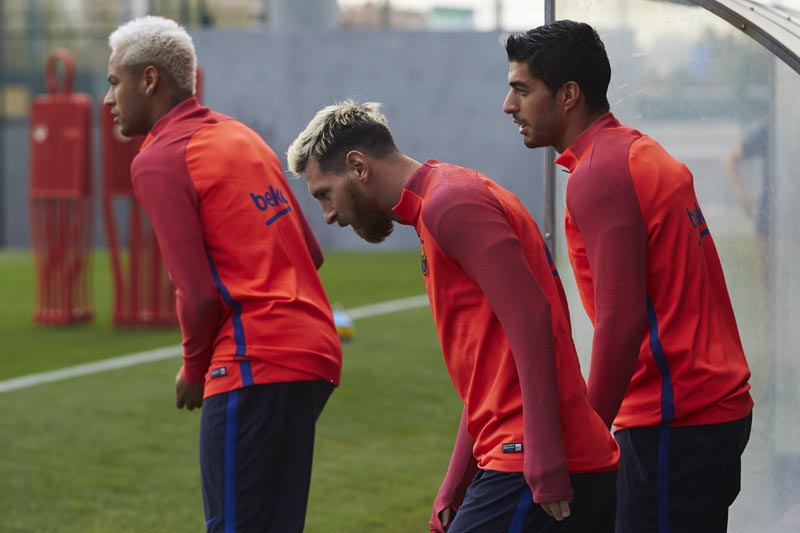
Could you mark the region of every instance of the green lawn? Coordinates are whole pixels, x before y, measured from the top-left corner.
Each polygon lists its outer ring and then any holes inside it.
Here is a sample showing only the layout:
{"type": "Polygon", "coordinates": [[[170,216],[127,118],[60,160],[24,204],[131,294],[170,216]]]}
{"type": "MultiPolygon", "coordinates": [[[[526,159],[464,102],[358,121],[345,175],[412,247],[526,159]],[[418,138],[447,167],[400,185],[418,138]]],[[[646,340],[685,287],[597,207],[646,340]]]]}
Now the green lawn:
{"type": "MultiPolygon", "coordinates": [[[[181,361],[177,358],[0,394],[0,475],[0,497],[5,515],[0,523],[2,533],[56,532],[60,533],[199,532],[204,530],[197,458],[198,412],[177,411],[173,405],[173,379],[181,361]]],[[[444,368],[429,309],[421,308],[356,321],[356,340],[345,345],[342,386],[334,393],[319,422],[306,532],[314,533],[407,532],[426,531],[432,502],[447,465],[461,407],[444,368]]],[[[0,380],[179,343],[178,329],[111,329],[108,260],[104,253],[95,254],[93,271],[96,318],[93,323],[70,328],[50,328],[32,324],[34,271],[29,253],[0,251],[0,380]]],[[[758,278],[754,244],[746,240],[720,241],[719,245],[750,364],[758,414],[744,463],[743,492],[731,511],[731,531],[756,531],[778,511],[772,470],[770,406],[764,397],[768,388],[763,326],[768,307],[758,278]],[[753,512],[754,498],[768,499],[753,512]]],[[[328,253],[321,273],[332,303],[348,308],[424,293],[418,253],[328,253]]],[[[570,304],[574,325],[583,319],[582,307],[576,301],[570,304]]],[[[572,283],[568,265],[559,265],[566,286],[572,283]]],[[[590,341],[590,331],[576,331],[580,345],[590,341]]]]}
{"type": "MultiPolygon", "coordinates": [[[[177,358],[0,394],[0,409],[4,414],[0,427],[0,498],[4,511],[0,532],[111,532],[198,532],[204,530],[197,458],[198,412],[177,411],[173,405],[173,379],[181,361],[177,358]]],[[[320,419],[306,532],[402,532],[425,531],[432,501],[445,470],[460,413],[460,405],[444,368],[428,308],[421,308],[357,321],[355,341],[345,345],[342,386],[335,392],[320,419]]],[[[178,330],[114,330],[109,326],[110,294],[107,257],[96,253],[94,264],[96,322],[72,328],[52,328],[33,325],[33,273],[30,255],[22,252],[0,252],[0,336],[0,379],[27,374],[179,343],[178,330]]],[[[331,300],[346,308],[424,293],[417,253],[329,253],[321,273],[331,300]]]]}

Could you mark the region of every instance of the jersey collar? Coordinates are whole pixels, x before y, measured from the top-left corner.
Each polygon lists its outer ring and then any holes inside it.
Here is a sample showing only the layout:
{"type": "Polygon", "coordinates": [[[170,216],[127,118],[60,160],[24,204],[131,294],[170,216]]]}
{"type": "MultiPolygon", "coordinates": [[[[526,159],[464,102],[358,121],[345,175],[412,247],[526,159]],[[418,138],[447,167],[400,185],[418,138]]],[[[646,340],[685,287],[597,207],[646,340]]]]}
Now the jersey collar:
{"type": "Polygon", "coordinates": [[[591,148],[594,144],[594,139],[599,131],[608,128],[619,127],[620,123],[611,112],[607,112],[597,118],[585,129],[580,133],[555,161],[555,163],[567,168],[570,173],[573,172],[578,163],[591,148]]]}
{"type": "Polygon", "coordinates": [[[419,219],[422,207],[422,200],[424,193],[429,181],[428,177],[433,170],[441,163],[434,159],[428,159],[412,174],[401,194],[400,201],[391,210],[401,217],[407,225],[418,226],[419,219]]]}
{"type": "Polygon", "coordinates": [[[170,122],[177,117],[188,114],[200,107],[199,101],[195,96],[182,101],[174,107],[157,121],[153,126],[140,147],[139,151],[142,151],[167,125],[170,122]]]}

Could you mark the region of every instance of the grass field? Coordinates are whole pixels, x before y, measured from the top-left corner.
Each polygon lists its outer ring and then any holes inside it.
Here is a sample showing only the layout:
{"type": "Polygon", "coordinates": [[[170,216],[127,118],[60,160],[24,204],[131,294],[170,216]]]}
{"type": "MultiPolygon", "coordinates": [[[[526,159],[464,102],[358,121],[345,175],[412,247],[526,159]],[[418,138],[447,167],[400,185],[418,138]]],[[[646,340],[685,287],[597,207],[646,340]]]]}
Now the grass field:
{"type": "MultiPolygon", "coordinates": [[[[0,500],[4,509],[0,532],[112,533],[135,532],[198,532],[204,530],[197,456],[198,413],[175,410],[173,403],[173,380],[181,361],[176,358],[0,394],[0,474],[0,500]]],[[[320,418],[306,532],[405,532],[425,530],[432,500],[445,471],[460,412],[459,402],[444,368],[428,308],[423,308],[358,320],[355,341],[345,345],[342,386],[335,392],[320,418]]],[[[109,326],[110,290],[107,256],[97,252],[94,263],[94,299],[97,316],[94,323],[73,328],[48,328],[32,324],[34,271],[29,253],[0,252],[0,336],[0,380],[178,343],[180,338],[178,330],[114,330],[109,326]]],[[[417,253],[329,253],[321,273],[331,300],[346,308],[424,293],[417,253]]]]}
{"type": "MultiPolygon", "coordinates": [[[[181,359],[166,360],[0,394],[0,477],[0,501],[5,515],[0,519],[1,533],[56,533],[199,532],[204,530],[197,455],[198,412],[177,411],[173,405],[173,381],[181,359]]],[[[318,424],[315,459],[306,531],[312,533],[407,532],[426,531],[432,501],[446,468],[460,413],[460,404],[445,371],[428,308],[421,308],[357,320],[355,341],[345,345],[342,385],[333,395],[318,424]]],[[[50,328],[33,325],[34,273],[29,253],[0,251],[0,380],[160,347],[179,345],[178,329],[155,330],[141,329],[116,330],[110,327],[110,285],[107,256],[96,252],[93,271],[96,318],[93,323],[72,328],[50,328]]],[[[752,384],[757,407],[754,430],[744,461],[743,492],[732,509],[730,531],[751,533],[776,520],[785,504],[775,492],[775,475],[772,471],[772,429],[767,414],[772,408],[763,396],[769,388],[763,334],[767,307],[759,281],[753,243],[739,240],[719,243],[734,305],[753,373],[752,384]]],[[[348,308],[424,293],[417,253],[338,253],[329,253],[321,273],[332,303],[348,308]]],[[[580,354],[585,361],[591,336],[575,294],[570,305],[580,354]]],[[[568,265],[558,264],[566,287],[574,285],[568,265]]]]}

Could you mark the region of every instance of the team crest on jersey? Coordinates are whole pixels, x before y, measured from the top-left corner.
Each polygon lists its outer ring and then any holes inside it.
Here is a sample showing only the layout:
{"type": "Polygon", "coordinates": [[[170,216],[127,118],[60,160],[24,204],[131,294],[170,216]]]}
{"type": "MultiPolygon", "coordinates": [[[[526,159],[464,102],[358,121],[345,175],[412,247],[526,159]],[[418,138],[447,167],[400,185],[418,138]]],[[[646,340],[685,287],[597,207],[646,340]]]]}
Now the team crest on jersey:
{"type": "Polygon", "coordinates": [[[423,275],[423,276],[427,276],[428,274],[428,263],[426,255],[424,249],[424,241],[421,241],[421,267],[423,275]]]}

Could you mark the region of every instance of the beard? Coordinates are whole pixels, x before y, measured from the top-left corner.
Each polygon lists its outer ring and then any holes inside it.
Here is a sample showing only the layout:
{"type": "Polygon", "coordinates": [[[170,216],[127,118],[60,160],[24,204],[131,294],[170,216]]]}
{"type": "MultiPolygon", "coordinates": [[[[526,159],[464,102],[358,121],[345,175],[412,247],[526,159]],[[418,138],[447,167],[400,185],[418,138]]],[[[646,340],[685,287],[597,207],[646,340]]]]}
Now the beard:
{"type": "Polygon", "coordinates": [[[365,198],[354,184],[347,182],[347,194],[351,198],[353,215],[350,224],[357,235],[368,242],[376,244],[382,242],[392,233],[394,226],[393,222],[374,201],[365,198]]]}

